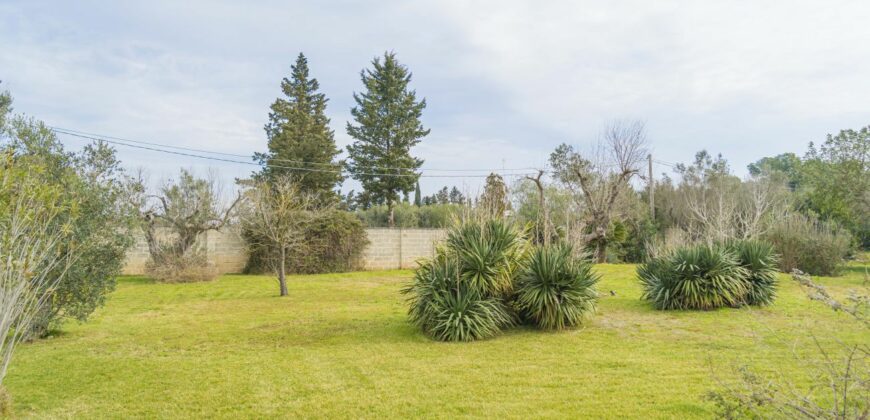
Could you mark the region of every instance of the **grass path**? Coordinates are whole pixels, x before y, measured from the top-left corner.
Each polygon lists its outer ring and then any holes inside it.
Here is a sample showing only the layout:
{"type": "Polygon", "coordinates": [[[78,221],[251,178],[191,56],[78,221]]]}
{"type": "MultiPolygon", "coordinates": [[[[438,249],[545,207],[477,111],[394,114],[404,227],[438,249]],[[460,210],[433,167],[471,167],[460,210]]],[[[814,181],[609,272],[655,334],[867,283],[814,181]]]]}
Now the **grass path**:
{"type": "MultiPolygon", "coordinates": [[[[210,283],[170,285],[133,277],[122,279],[106,305],[87,324],[69,324],[59,336],[20,346],[6,380],[19,416],[95,418],[224,417],[476,417],[702,418],[711,416],[711,406],[702,398],[714,385],[710,370],[727,379],[734,363],[746,363],[763,370],[797,375],[791,344],[808,341],[807,330],[852,342],[869,338],[844,317],[808,301],[796,286],[783,275],[779,300],[770,308],[727,309],[707,312],[658,312],[638,300],[640,290],[631,265],[597,265],[603,279],[598,288],[604,293],[597,316],[583,328],[555,334],[520,328],[489,341],[459,344],[431,342],[407,323],[403,298],[397,291],[412,274],[407,271],[375,272],[292,277],[289,298],[278,298],[276,282],[268,277],[230,275],[210,283]]],[[[854,268],[844,277],[820,280],[838,294],[862,282],[862,271],[854,268]]]]}

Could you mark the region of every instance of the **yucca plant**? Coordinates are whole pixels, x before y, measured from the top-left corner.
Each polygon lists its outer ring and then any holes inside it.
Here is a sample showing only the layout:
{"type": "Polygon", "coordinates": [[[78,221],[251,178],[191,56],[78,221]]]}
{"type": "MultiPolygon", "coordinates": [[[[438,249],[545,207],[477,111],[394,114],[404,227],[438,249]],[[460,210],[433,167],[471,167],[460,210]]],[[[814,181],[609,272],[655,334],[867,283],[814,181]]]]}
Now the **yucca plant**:
{"type": "Polygon", "coordinates": [[[696,245],[677,249],[670,254],[652,260],[638,268],[638,274],[644,290],[641,298],[651,301],[657,309],[700,309],[705,310],[728,306],[736,306],[742,304],[748,291],[747,279],[748,271],[741,266],[737,255],[726,247],[715,245],[696,245]]]}
{"type": "Polygon", "coordinates": [[[523,316],[540,328],[557,330],[576,326],[595,311],[597,300],[597,293],[594,287],[599,277],[593,273],[591,262],[585,257],[575,257],[569,244],[536,248],[525,271],[519,276],[516,287],[515,303],[523,316]]]}
{"type": "Polygon", "coordinates": [[[524,266],[529,247],[525,232],[502,220],[483,220],[470,218],[459,222],[449,231],[445,243],[439,247],[433,259],[422,262],[416,271],[413,282],[403,290],[410,304],[409,314],[412,322],[432,338],[444,341],[469,341],[491,337],[514,323],[516,317],[507,301],[511,298],[515,274],[524,266]]]}
{"type": "Polygon", "coordinates": [[[506,221],[499,219],[482,220],[471,219],[458,222],[454,228],[449,231],[445,243],[447,251],[455,255],[462,262],[462,278],[469,287],[478,291],[481,295],[506,296],[511,292],[514,278],[518,270],[523,263],[528,250],[528,242],[523,231],[506,221]]]}
{"type": "Polygon", "coordinates": [[[743,302],[749,305],[770,305],[776,298],[778,257],[774,252],[773,246],[766,242],[755,240],[728,241],[723,245],[736,255],[740,264],[746,271],[747,293],[743,302]]]}

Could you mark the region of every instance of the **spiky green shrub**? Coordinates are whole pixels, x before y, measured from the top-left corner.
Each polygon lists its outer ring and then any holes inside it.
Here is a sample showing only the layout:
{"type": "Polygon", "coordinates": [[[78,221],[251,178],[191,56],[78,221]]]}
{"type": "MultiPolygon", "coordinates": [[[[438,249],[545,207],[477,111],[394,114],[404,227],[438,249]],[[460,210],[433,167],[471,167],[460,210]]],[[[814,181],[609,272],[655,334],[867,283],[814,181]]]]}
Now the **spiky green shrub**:
{"type": "Polygon", "coordinates": [[[641,298],[648,300],[658,309],[698,309],[705,310],[728,306],[736,306],[743,303],[748,291],[747,280],[748,271],[741,266],[737,255],[726,247],[715,245],[696,245],[678,249],[667,255],[653,259],[638,268],[638,274],[644,290],[641,298]]]}
{"type": "Polygon", "coordinates": [[[461,261],[462,267],[461,275],[465,283],[483,295],[508,296],[512,290],[513,280],[520,267],[524,263],[529,247],[524,232],[511,223],[500,219],[491,219],[486,221],[472,220],[461,221],[449,231],[445,243],[448,252],[454,255],[461,261]]]}
{"type": "Polygon", "coordinates": [[[442,255],[425,263],[417,270],[413,284],[406,290],[410,297],[410,320],[432,338],[443,341],[470,341],[492,337],[497,334],[504,328],[512,324],[513,318],[507,305],[499,298],[482,295],[462,279],[461,262],[455,257],[442,255]]]}
{"type": "Polygon", "coordinates": [[[586,258],[574,257],[570,245],[557,245],[548,247],[539,247],[532,255],[528,267],[518,278],[515,293],[515,303],[523,317],[542,329],[563,329],[576,326],[595,311],[597,300],[597,293],[594,287],[599,277],[592,273],[592,263],[586,258]]]}
{"type": "Polygon", "coordinates": [[[766,242],[755,240],[728,241],[724,246],[737,256],[740,266],[746,270],[747,292],[743,302],[749,305],[770,305],[776,297],[778,256],[774,253],[773,246],[766,242]]]}
{"type": "Polygon", "coordinates": [[[432,338],[444,341],[469,341],[491,337],[514,323],[516,317],[508,303],[513,289],[514,276],[523,266],[527,255],[528,243],[524,232],[508,222],[501,220],[467,220],[458,223],[451,229],[445,242],[438,250],[434,258],[420,263],[413,280],[402,292],[408,296],[410,321],[432,338]]]}

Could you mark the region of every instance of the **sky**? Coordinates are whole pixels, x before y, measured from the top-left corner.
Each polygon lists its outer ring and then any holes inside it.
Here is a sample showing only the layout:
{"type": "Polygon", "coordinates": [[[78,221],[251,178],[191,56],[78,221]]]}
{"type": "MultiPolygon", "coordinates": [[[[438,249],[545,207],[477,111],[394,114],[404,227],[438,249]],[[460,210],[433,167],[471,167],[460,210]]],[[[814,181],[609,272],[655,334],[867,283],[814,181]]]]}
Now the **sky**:
{"type": "MultiPolygon", "coordinates": [[[[300,51],[308,57],[310,70],[329,99],[327,112],[341,149],[353,141],[346,133],[354,93],[362,89],[359,72],[389,49],[413,72],[412,88],[427,101],[422,123],[432,131],[412,152],[425,161],[421,188],[426,195],[447,184],[476,194],[487,172],[444,172],[437,169],[545,168],[549,154],[561,142],[588,149],[608,122],[618,119],[644,120],[651,151],[658,161],[689,162],[698,149],[723,154],[737,175],[746,175],[746,165],[762,157],[788,152],[803,154],[809,141],[822,142],[828,133],[870,125],[870,2],[864,1],[484,1],[313,1],[309,2],[131,1],[0,1],[0,86],[12,92],[15,111],[40,119],[52,126],[116,137],[247,156],[266,149],[265,125],[270,105],[280,93],[279,84],[300,51]]],[[[119,157],[129,169],[145,169],[153,180],[167,179],[184,167],[201,174],[210,170],[229,183],[257,168],[243,164],[209,161],[118,146],[119,157]]],[[[83,139],[60,136],[72,150],[82,146],[83,139]]],[[[671,172],[667,166],[656,165],[655,173],[671,172]]],[[[347,181],[345,191],[359,186],[347,181]]]]}

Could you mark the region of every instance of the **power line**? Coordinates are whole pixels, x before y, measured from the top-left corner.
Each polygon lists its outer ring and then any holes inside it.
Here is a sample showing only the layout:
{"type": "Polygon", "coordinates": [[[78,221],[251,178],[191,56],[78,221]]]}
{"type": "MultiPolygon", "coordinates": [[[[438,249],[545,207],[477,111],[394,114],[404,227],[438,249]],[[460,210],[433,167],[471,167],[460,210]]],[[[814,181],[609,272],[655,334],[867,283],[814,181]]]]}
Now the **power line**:
{"type": "MultiPolygon", "coordinates": [[[[82,136],[86,138],[97,137],[107,141],[109,139],[126,143],[137,144],[167,149],[179,150],[183,151],[241,158],[251,158],[251,156],[239,154],[220,152],[165,144],[110,136],[52,126],[46,126],[57,133],[64,134],[82,136]]],[[[426,168],[422,170],[441,172],[497,172],[497,169],[448,169],[426,168]]],[[[280,162],[285,162],[294,164],[313,165],[320,165],[332,167],[335,164],[318,162],[307,162],[298,160],[274,158],[270,158],[269,161],[280,162]]],[[[370,169],[375,170],[404,170],[415,171],[419,168],[376,166],[371,166],[370,169]]],[[[500,171],[526,171],[535,170],[535,168],[508,168],[500,171]]]]}
{"type": "MultiPolygon", "coordinates": [[[[55,133],[96,141],[102,141],[106,143],[169,154],[230,163],[234,163],[260,167],[265,167],[266,165],[254,162],[229,159],[211,156],[205,156],[193,153],[162,149],[157,147],[146,146],[126,143],[122,141],[112,140],[105,138],[75,133],[50,127],[55,133]]],[[[445,178],[484,178],[490,175],[428,175],[421,172],[421,174],[377,173],[359,173],[360,175],[386,177],[410,177],[445,178]]],[[[304,172],[333,173],[342,173],[342,170],[336,170],[270,165],[269,166],[273,168],[292,170],[304,172]]],[[[513,175],[526,175],[524,174],[510,174],[513,175]]],[[[204,151],[200,153],[208,153],[210,152],[204,151]]]]}

